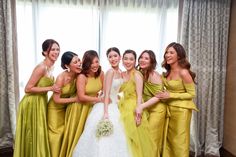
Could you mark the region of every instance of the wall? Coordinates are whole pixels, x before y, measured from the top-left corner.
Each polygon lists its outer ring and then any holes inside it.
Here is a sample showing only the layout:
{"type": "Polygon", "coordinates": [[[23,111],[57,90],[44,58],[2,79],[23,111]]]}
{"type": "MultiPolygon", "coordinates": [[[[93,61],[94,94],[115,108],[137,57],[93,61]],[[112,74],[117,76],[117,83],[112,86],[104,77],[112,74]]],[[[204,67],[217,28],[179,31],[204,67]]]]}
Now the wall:
{"type": "Polygon", "coordinates": [[[228,54],[227,69],[226,90],[225,104],[224,117],[224,133],[223,148],[234,155],[236,155],[236,0],[232,0],[231,3],[231,13],[230,24],[229,37],[228,54]]]}

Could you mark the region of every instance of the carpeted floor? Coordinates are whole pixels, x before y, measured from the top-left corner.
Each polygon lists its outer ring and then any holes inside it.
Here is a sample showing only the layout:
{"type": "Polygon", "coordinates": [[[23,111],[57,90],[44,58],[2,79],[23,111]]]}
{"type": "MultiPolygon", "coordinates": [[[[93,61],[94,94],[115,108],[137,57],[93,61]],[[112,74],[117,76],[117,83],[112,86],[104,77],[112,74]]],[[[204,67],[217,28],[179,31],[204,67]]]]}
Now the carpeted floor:
{"type": "MultiPolygon", "coordinates": [[[[0,149],[0,157],[13,157],[13,149],[11,148],[3,148],[5,149],[0,149]]],[[[221,151],[220,149],[221,157],[236,157],[236,156],[235,156],[228,152],[224,149],[222,147],[221,151]]],[[[210,156],[198,156],[201,157],[214,157],[216,156],[212,156],[208,155],[210,156]]],[[[189,156],[192,157],[194,157],[194,155],[189,156]]]]}
{"type": "Polygon", "coordinates": [[[3,148],[5,149],[0,149],[0,157],[12,157],[13,155],[13,149],[11,148],[3,148]]]}

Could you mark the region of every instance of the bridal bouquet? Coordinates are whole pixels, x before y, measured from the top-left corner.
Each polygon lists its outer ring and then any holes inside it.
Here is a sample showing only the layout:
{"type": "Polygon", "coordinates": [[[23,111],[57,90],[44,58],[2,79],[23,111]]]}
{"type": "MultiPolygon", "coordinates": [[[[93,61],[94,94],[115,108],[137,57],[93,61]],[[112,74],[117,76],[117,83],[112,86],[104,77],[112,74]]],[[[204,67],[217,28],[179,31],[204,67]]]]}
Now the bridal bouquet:
{"type": "Polygon", "coordinates": [[[99,138],[104,136],[108,136],[112,134],[113,132],[113,125],[109,119],[102,119],[102,121],[101,119],[97,125],[96,133],[96,137],[99,138]]]}

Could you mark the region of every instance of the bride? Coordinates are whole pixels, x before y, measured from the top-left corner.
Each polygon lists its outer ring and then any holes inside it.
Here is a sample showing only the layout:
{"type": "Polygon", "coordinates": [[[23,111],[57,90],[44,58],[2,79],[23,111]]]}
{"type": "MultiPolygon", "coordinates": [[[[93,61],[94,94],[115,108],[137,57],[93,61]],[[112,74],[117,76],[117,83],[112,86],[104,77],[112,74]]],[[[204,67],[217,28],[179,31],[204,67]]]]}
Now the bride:
{"type": "Polygon", "coordinates": [[[128,147],[123,127],[120,121],[120,113],[118,107],[118,101],[117,97],[120,87],[123,82],[121,75],[121,71],[119,68],[119,63],[121,58],[120,53],[118,48],[113,47],[108,49],[106,54],[110,63],[112,67],[111,69],[107,71],[105,78],[105,85],[104,89],[105,97],[104,103],[99,103],[95,104],[92,110],[87,119],[84,130],[75,148],[73,153],[73,157],[131,157],[128,147]],[[113,126],[113,132],[111,135],[98,138],[96,137],[96,133],[97,125],[101,119],[108,119],[112,122],[113,126]]]}

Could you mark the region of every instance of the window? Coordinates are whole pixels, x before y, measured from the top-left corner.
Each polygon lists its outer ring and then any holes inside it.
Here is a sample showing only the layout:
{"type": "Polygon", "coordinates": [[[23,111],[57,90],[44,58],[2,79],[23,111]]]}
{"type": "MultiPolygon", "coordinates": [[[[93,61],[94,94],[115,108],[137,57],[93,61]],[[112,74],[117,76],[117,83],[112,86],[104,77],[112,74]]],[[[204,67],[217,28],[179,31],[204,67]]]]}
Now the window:
{"type": "MultiPolygon", "coordinates": [[[[177,40],[178,10],[177,6],[171,7],[147,7],[119,6],[105,6],[91,5],[67,4],[59,4],[42,2],[21,1],[17,1],[17,22],[18,40],[20,92],[20,97],[22,97],[24,93],[24,88],[28,80],[35,65],[43,60],[41,44],[45,39],[52,38],[59,42],[61,50],[61,54],[66,51],[70,50],[78,54],[81,59],[85,50],[94,49],[100,54],[100,60],[103,70],[106,71],[109,67],[109,65],[105,55],[108,48],[114,46],[119,48],[122,54],[127,49],[132,49],[136,51],[138,55],[145,49],[151,49],[156,53],[158,64],[158,71],[161,72],[160,66],[163,59],[164,48],[171,42],[177,40]]],[[[62,71],[60,64],[60,55],[55,65],[55,76],[62,71]]]]}

